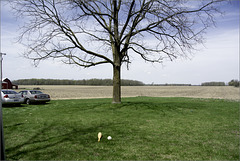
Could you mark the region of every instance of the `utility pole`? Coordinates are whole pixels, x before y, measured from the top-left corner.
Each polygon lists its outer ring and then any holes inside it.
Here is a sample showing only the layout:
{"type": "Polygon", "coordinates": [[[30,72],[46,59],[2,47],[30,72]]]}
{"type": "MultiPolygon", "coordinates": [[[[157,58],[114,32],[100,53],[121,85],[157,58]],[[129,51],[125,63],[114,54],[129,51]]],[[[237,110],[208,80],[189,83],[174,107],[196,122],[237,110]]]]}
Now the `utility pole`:
{"type": "MultiPolygon", "coordinates": [[[[1,82],[0,87],[0,121],[1,135],[0,133],[1,137],[0,135],[1,139],[1,148],[0,152],[1,151],[0,153],[1,157],[0,155],[1,160],[6,160],[5,153],[4,137],[3,126],[2,111],[2,93],[1,95],[2,91],[1,93],[2,89],[2,55],[6,55],[5,53],[1,53],[1,35],[0,37],[0,84],[1,82]]],[[[1,34],[1,24],[2,26],[1,22],[2,24],[1,17],[1,9],[2,11],[1,0],[0,3],[0,36],[1,34]]]]}
{"type": "Polygon", "coordinates": [[[2,59],[3,61],[2,56],[7,54],[3,53],[0,52],[0,77],[1,81],[0,79],[1,84],[0,85],[0,118],[1,134],[1,160],[5,160],[5,152],[4,137],[3,126],[3,122],[2,115],[3,117],[2,112],[2,92],[1,94],[2,88],[2,59]]]}
{"type": "MultiPolygon", "coordinates": [[[[1,157],[0,155],[1,160],[6,160],[5,153],[4,137],[3,126],[2,111],[2,93],[1,95],[2,91],[1,93],[2,89],[2,55],[6,55],[5,53],[1,53],[1,35],[0,37],[0,84],[1,82],[0,87],[0,123],[1,135],[0,133],[1,137],[0,135],[1,139],[1,148],[0,152],[1,151],[0,153],[1,157]]],[[[1,24],[2,26],[1,22],[2,24],[1,17],[1,13],[2,9],[1,2],[0,0],[0,36],[1,34],[1,24]]]]}

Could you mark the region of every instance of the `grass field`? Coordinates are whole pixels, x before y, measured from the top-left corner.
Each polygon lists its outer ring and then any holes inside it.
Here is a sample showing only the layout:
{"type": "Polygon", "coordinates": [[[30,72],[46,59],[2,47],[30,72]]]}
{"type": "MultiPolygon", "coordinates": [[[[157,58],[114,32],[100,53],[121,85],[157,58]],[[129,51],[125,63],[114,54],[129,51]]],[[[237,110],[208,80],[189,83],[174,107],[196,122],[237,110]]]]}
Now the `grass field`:
{"type": "Polygon", "coordinates": [[[123,104],[111,104],[111,99],[54,100],[47,104],[43,105],[24,105],[20,107],[9,107],[3,108],[3,114],[5,141],[5,145],[7,160],[239,160],[239,140],[240,136],[239,127],[239,102],[233,101],[210,99],[172,98],[134,97],[136,98],[123,98],[123,104]],[[97,135],[100,130],[103,134],[102,142],[97,142],[97,135]],[[112,140],[106,140],[108,135],[112,136],[112,140]]]}

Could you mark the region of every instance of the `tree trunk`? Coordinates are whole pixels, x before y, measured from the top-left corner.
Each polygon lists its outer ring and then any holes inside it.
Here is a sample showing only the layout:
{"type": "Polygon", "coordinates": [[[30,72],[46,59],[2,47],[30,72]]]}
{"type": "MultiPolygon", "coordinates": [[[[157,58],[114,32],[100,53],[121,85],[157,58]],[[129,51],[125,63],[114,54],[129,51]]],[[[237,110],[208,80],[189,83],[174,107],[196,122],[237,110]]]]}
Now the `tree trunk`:
{"type": "Polygon", "coordinates": [[[121,67],[122,66],[117,65],[113,65],[113,98],[112,103],[121,103],[121,69],[120,71],[121,67]]]}

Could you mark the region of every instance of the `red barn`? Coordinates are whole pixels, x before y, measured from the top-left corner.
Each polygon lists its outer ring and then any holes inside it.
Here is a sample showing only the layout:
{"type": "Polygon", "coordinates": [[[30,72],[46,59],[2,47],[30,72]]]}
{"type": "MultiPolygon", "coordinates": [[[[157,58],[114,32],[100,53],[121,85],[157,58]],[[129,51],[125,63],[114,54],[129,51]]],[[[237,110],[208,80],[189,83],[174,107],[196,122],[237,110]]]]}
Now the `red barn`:
{"type": "Polygon", "coordinates": [[[2,89],[14,89],[12,88],[18,89],[18,85],[12,84],[12,82],[7,78],[3,80],[2,83],[2,89]]]}

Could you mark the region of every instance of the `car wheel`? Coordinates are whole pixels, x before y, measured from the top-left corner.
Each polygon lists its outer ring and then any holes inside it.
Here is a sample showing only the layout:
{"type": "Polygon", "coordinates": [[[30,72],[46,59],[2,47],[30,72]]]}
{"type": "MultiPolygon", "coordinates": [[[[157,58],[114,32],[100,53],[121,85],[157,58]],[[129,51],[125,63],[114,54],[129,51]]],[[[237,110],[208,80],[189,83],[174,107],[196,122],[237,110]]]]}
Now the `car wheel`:
{"type": "Polygon", "coordinates": [[[26,99],[26,104],[30,105],[28,104],[30,104],[30,100],[28,99],[26,99]]]}

